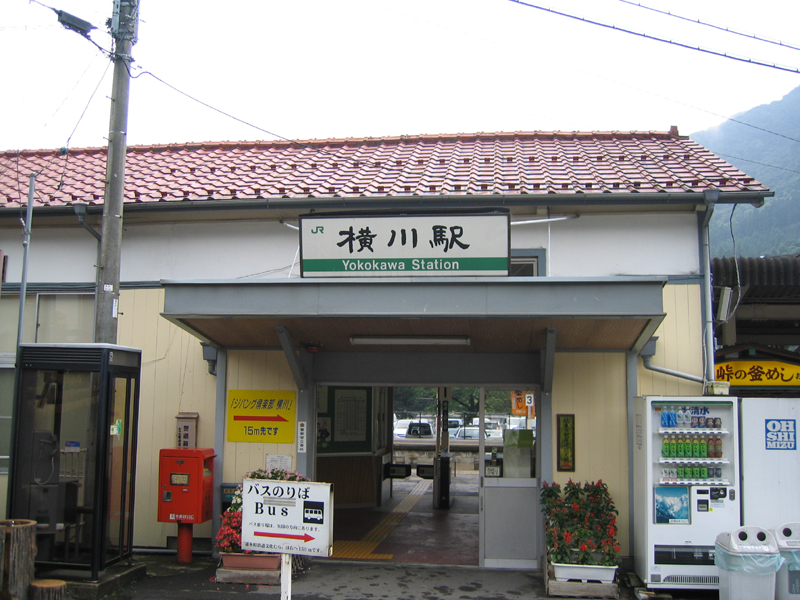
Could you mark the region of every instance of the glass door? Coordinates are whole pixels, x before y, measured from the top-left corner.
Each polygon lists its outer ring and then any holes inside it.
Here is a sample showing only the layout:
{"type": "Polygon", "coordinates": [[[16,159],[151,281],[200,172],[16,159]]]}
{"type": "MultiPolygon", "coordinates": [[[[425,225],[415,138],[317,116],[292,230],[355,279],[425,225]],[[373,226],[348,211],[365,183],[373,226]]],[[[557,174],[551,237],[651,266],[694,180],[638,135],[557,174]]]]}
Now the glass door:
{"type": "Polygon", "coordinates": [[[479,501],[480,513],[480,563],[481,567],[539,569],[539,536],[540,531],[539,488],[535,470],[535,414],[525,406],[527,414],[523,422],[515,418],[515,409],[520,403],[520,398],[527,399],[531,407],[537,391],[481,387],[479,413],[480,441],[479,456],[480,474],[479,501]]]}
{"type": "Polygon", "coordinates": [[[134,451],[135,403],[135,380],[126,375],[115,375],[110,381],[109,421],[107,425],[107,470],[108,492],[106,522],[106,562],[121,558],[131,551],[131,540],[133,488],[134,451]]]}

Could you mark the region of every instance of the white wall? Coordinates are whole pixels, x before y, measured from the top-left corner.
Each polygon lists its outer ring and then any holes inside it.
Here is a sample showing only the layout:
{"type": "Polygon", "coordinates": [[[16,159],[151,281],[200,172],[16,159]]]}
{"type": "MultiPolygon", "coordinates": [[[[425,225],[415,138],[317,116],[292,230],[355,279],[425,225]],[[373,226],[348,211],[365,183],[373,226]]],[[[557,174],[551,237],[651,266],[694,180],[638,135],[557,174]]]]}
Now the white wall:
{"type": "Polygon", "coordinates": [[[544,274],[556,277],[590,277],[659,274],[664,275],[695,274],[700,273],[697,219],[696,214],[648,214],[644,215],[598,216],[582,216],[577,219],[547,223],[512,226],[512,248],[546,248],[549,272],[544,274]]]}
{"type": "MultiPolygon", "coordinates": [[[[644,214],[640,215],[592,216],[546,224],[512,226],[512,248],[546,248],[550,276],[558,277],[586,277],[659,274],[670,275],[699,273],[697,223],[695,214],[644,214]]],[[[299,233],[274,221],[245,222],[237,221],[150,225],[127,224],[124,229],[121,269],[121,281],[153,281],[163,279],[218,279],[286,277],[298,249],[299,233]]],[[[73,228],[37,228],[34,221],[29,268],[29,282],[94,282],[94,265],[96,261],[96,241],[76,224],[73,228]]],[[[8,282],[20,282],[22,259],[21,235],[18,229],[0,229],[0,246],[9,256],[8,282]]],[[[299,265],[294,265],[294,277],[299,274],[299,265]]]]}
{"type": "MultiPolygon", "coordinates": [[[[298,232],[276,222],[207,222],[202,223],[153,225],[126,225],[124,229],[120,277],[122,281],[156,281],[160,279],[218,279],[286,277],[297,250],[299,239],[298,232]]],[[[37,228],[34,220],[27,281],[40,283],[71,282],[91,282],[95,280],[96,240],[81,228],[37,228]]],[[[20,231],[0,228],[0,247],[9,257],[8,282],[20,282],[23,252],[20,231]]],[[[294,267],[295,274],[299,273],[299,264],[294,267]]]]}

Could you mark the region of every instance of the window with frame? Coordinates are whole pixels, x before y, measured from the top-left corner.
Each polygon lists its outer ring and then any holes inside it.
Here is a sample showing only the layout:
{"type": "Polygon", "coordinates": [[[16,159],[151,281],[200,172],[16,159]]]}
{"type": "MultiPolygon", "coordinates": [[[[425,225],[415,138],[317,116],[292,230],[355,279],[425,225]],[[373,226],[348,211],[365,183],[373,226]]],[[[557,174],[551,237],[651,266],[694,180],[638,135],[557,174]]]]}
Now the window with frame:
{"type": "MultiPolygon", "coordinates": [[[[26,300],[22,341],[26,343],[88,343],[94,340],[94,294],[64,294],[38,293],[28,295],[26,300]]],[[[0,306],[0,351],[15,352],[19,318],[19,305],[18,296],[4,296],[0,306]]]]}
{"type": "Polygon", "coordinates": [[[15,360],[14,353],[0,353],[0,473],[4,474],[8,473],[11,451],[14,380],[15,373],[14,364],[15,360]]]}
{"type": "Polygon", "coordinates": [[[509,276],[514,277],[539,277],[544,270],[545,249],[512,249],[510,260],[509,276]]]}

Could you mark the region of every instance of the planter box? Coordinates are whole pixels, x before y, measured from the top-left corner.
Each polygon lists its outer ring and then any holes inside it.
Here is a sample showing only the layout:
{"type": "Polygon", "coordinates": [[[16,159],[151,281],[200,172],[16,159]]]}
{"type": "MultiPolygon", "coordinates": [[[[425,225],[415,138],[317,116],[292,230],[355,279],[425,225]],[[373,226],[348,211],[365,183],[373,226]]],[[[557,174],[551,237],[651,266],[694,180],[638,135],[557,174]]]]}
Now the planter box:
{"type": "Polygon", "coordinates": [[[249,554],[241,553],[220,553],[222,567],[226,569],[249,570],[271,571],[280,570],[281,566],[281,554],[253,553],[249,554]]]}
{"type": "Polygon", "coordinates": [[[556,566],[548,562],[544,577],[545,591],[546,595],[551,596],[582,598],[619,598],[619,586],[613,580],[617,567],[601,567],[590,565],[569,565],[558,564],[560,578],[567,574],[568,579],[562,581],[556,580],[556,566]],[[599,573],[600,569],[611,570],[611,581],[600,581],[599,577],[608,578],[608,573],[599,573]],[[564,573],[560,567],[566,567],[570,570],[564,573]]]}
{"type": "Polygon", "coordinates": [[[217,568],[215,578],[217,583],[231,583],[261,585],[276,585],[280,584],[281,578],[281,570],[237,569],[217,568]]]}
{"type": "Polygon", "coordinates": [[[602,583],[609,583],[613,582],[617,568],[616,566],[582,565],[552,563],[555,580],[561,582],[565,582],[571,580],[577,580],[585,583],[591,581],[596,581],[602,583]]]}
{"type": "Polygon", "coordinates": [[[274,585],[280,583],[281,571],[281,554],[255,553],[251,554],[237,553],[220,553],[221,567],[216,570],[216,582],[221,583],[232,583],[274,585]]]}

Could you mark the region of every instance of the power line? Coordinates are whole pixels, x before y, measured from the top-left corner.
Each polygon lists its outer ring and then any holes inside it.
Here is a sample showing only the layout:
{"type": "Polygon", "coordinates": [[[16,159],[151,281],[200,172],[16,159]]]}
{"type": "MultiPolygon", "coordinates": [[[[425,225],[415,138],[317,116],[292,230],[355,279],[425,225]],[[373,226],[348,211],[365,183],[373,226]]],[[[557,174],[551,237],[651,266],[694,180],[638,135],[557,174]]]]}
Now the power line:
{"type": "MultiPolygon", "coordinates": [[[[632,85],[626,81],[621,81],[611,78],[599,75],[597,73],[578,68],[574,66],[552,60],[552,58],[548,57],[536,56],[539,60],[543,59],[554,64],[565,68],[569,68],[578,72],[623,86],[641,93],[650,95],[667,100],[698,111],[744,126],[751,128],[792,141],[800,143],[800,139],[789,136],[773,131],[703,108],[694,105],[677,99],[632,85]]],[[[501,47],[514,48],[503,44],[498,44],[476,35],[467,34],[475,40],[486,43],[494,43],[501,47]]],[[[441,27],[441,25],[430,21],[426,21],[421,19],[415,15],[416,19],[426,23],[441,27]]],[[[450,28],[450,30],[459,33],[464,33],[458,30],[450,28]]]]}
{"type": "Polygon", "coordinates": [[[629,0],[619,0],[620,2],[678,19],[696,24],[701,25],[725,32],[762,42],[773,44],[781,47],[800,51],[800,47],[794,46],[783,42],[760,37],[754,34],[749,34],[741,32],[724,27],[704,22],[698,19],[693,19],[675,14],[670,12],[643,5],[629,0]]]}
{"type": "MultiPolygon", "coordinates": [[[[193,101],[198,103],[207,108],[254,129],[260,131],[283,141],[299,145],[315,150],[315,151],[335,157],[336,154],[328,151],[323,148],[319,148],[281,135],[265,129],[239,118],[198,99],[170,84],[149,71],[144,71],[132,77],[137,78],[143,75],[148,75],[178,93],[193,101]]],[[[795,138],[747,123],[733,118],[729,118],[710,111],[704,111],[744,126],[750,127],[767,133],[800,143],[800,139],[795,138]]],[[[800,172],[790,169],[747,159],[741,159],[760,165],[793,172],[800,172]]],[[[687,104],[686,106],[700,110],[705,110],[687,104]]],[[[360,162],[368,163],[371,161],[357,161],[360,162]]],[[[714,153],[721,156],[725,156],[718,153],[714,153]]]]}
{"type": "Polygon", "coordinates": [[[106,66],[106,67],[97,85],[90,96],[83,110],[67,140],[66,145],[67,149],[69,146],[69,144],[79,125],[86,113],[94,97],[101,85],[104,80],[111,65],[110,61],[106,66]]]}
{"type": "Polygon", "coordinates": [[[183,91],[168,83],[151,72],[144,71],[136,75],[131,78],[137,78],[143,75],[148,75],[159,82],[176,92],[205,107],[216,112],[254,129],[262,132],[279,139],[289,142],[296,142],[294,140],[287,138],[248,122],[213,106],[183,91]]]}
{"type": "Polygon", "coordinates": [[[68,150],[70,146],[70,142],[87,111],[94,97],[104,80],[111,63],[109,61],[97,85],[93,91],[74,127],[68,138],[63,151],[66,150],[66,154],[57,190],[60,190],[63,186],[67,165],[69,161],[69,154],[68,150]]]}
{"type": "MultiPolygon", "coordinates": [[[[131,77],[137,78],[143,75],[148,75],[174,91],[199,104],[211,110],[261,132],[283,141],[287,142],[336,158],[338,155],[323,148],[317,147],[309,143],[305,143],[297,140],[286,137],[258,126],[213,106],[181,90],[165,81],[151,72],[143,70],[140,74],[131,77]]],[[[362,164],[371,164],[385,168],[389,166],[388,161],[372,161],[353,158],[343,160],[350,160],[355,163],[362,164]]]]}
{"type": "Polygon", "coordinates": [[[732,155],[719,152],[714,152],[716,156],[731,158],[736,160],[740,160],[763,166],[777,169],[800,174],[800,170],[783,167],[778,166],[749,159],[732,155]]]}
{"type": "Polygon", "coordinates": [[[558,11],[519,0],[508,0],[511,2],[516,3],[529,8],[540,10],[586,23],[656,41],[708,54],[759,66],[771,68],[782,71],[800,74],[800,69],[788,67],[717,51],[704,48],[653,36],[597,21],[558,11]]]}

